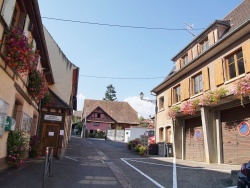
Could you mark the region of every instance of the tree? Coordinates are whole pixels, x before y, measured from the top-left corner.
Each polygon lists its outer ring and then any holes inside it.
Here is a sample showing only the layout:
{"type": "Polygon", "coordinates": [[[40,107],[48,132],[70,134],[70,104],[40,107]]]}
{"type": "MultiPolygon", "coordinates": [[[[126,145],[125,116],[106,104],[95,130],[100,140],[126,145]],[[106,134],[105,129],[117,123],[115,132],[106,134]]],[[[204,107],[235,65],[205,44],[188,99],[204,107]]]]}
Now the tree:
{"type": "Polygon", "coordinates": [[[105,98],[104,96],[103,100],[113,101],[117,100],[116,95],[115,87],[111,84],[107,86],[107,89],[105,93],[105,98]]]}

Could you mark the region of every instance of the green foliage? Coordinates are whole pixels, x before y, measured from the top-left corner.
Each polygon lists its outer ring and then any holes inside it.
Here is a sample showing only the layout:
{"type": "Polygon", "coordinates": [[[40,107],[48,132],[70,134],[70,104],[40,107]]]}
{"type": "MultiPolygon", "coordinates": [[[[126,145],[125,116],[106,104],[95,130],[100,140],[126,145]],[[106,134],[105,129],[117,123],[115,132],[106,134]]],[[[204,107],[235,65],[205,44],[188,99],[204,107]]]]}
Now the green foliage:
{"type": "Polygon", "coordinates": [[[29,135],[23,131],[19,130],[14,130],[16,131],[11,131],[8,136],[7,143],[7,163],[11,166],[17,167],[24,162],[22,161],[28,157],[29,145],[29,135]]]}
{"type": "Polygon", "coordinates": [[[105,93],[105,98],[104,96],[103,100],[113,101],[117,100],[116,95],[115,87],[111,84],[107,86],[107,89],[105,93]]]}
{"type": "Polygon", "coordinates": [[[30,146],[29,157],[34,158],[40,156],[41,154],[42,149],[40,139],[35,135],[30,138],[30,142],[29,144],[30,146]]]}
{"type": "Polygon", "coordinates": [[[131,140],[129,141],[127,145],[127,148],[130,150],[132,150],[136,152],[140,155],[142,156],[146,154],[147,152],[147,146],[143,146],[141,143],[140,139],[139,138],[135,138],[137,139],[131,140]]]}

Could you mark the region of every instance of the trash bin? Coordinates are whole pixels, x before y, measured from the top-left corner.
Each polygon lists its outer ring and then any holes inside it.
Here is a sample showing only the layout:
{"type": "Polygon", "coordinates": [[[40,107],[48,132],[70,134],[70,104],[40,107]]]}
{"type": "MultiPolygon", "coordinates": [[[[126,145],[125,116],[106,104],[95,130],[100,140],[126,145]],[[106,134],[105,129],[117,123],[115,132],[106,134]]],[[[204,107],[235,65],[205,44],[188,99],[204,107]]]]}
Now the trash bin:
{"type": "Polygon", "coordinates": [[[151,155],[158,155],[158,144],[150,144],[148,148],[148,154],[151,155]]]}
{"type": "Polygon", "coordinates": [[[164,146],[166,147],[166,152],[165,157],[173,157],[173,148],[172,143],[168,143],[164,146]]]}

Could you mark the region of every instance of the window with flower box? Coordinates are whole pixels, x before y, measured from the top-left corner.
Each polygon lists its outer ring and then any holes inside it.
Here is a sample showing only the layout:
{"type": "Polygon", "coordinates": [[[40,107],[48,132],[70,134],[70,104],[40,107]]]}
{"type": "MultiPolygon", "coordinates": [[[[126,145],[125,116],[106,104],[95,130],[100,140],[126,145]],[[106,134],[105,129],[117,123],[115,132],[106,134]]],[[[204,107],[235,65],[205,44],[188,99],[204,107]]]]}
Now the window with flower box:
{"type": "Polygon", "coordinates": [[[19,3],[16,3],[15,6],[14,11],[12,17],[11,26],[14,26],[20,28],[22,30],[24,29],[24,25],[26,17],[26,15],[22,9],[22,7],[17,4],[19,3]]]}
{"type": "Polygon", "coordinates": [[[181,101],[181,100],[180,85],[179,85],[173,88],[173,103],[176,103],[181,101]]]}
{"type": "Polygon", "coordinates": [[[229,80],[240,75],[245,73],[244,61],[243,57],[243,53],[241,49],[230,55],[225,58],[226,64],[227,81],[228,80],[229,80]]]}
{"type": "Polygon", "coordinates": [[[192,77],[192,94],[195,95],[203,91],[203,86],[202,73],[200,73],[192,77]]]}

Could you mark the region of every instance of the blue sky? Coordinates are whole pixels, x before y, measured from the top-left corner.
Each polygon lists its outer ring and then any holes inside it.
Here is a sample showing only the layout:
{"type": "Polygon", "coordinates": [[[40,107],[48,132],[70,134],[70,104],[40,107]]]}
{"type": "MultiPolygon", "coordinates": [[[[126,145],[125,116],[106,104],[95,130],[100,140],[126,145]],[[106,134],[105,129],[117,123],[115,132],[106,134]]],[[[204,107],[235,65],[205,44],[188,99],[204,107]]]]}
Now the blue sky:
{"type": "Polygon", "coordinates": [[[223,1],[213,0],[208,1],[192,0],[188,1],[174,0],[98,0],[73,0],[69,1],[55,0],[38,0],[41,16],[44,17],[84,22],[125,26],[155,28],[166,28],[164,29],[136,29],[125,27],[115,27],[92,24],[73,22],[58,21],[53,19],[42,18],[43,23],[66,56],[71,62],[80,68],[80,72],[78,90],[78,110],[82,110],[84,98],[101,100],[105,96],[106,86],[112,83],[115,88],[118,101],[126,101],[130,103],[138,113],[146,118],[150,115],[154,116],[154,104],[139,100],[139,93],[142,91],[147,99],[156,99],[149,93],[152,89],[162,82],[164,78],[169,72],[173,68],[174,64],[171,59],[194,38],[191,34],[183,29],[187,27],[185,23],[193,25],[194,29],[191,32],[197,35],[215,20],[223,19],[229,12],[242,2],[242,0],[223,1]],[[99,77],[110,77],[108,78],[97,78],[99,77]]]}

